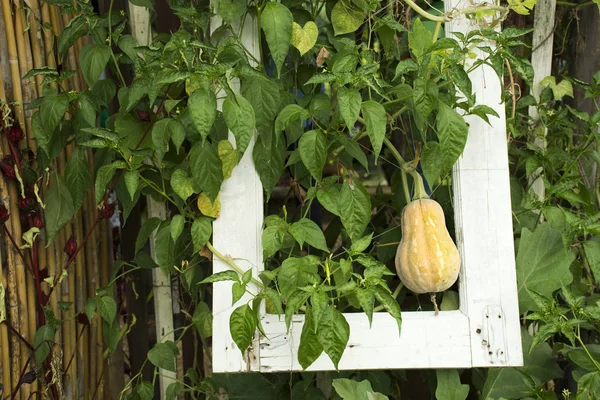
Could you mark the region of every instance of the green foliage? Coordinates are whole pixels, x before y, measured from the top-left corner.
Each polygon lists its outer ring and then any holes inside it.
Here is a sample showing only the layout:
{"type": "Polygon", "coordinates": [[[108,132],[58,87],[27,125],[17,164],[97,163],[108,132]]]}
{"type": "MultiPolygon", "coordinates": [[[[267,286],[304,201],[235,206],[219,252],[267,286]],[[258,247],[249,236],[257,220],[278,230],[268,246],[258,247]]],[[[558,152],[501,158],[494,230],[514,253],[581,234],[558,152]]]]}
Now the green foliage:
{"type": "MultiPolygon", "coordinates": [[[[135,240],[135,260],[124,260],[137,268],[160,268],[176,276],[185,292],[187,320],[183,330],[193,329],[208,352],[212,328],[210,284],[225,282],[232,287],[231,337],[243,355],[261,330],[259,315],[264,304],[267,312],[284,314],[288,329],[300,314],[304,319],[297,360],[305,370],[320,357],[328,357],[338,369],[351,333],[343,312],[364,312],[371,324],[374,312],[385,310],[396,320],[401,335],[403,311],[423,306],[396,280],[392,262],[401,233],[398,224],[405,198],[411,198],[407,169],[420,168],[433,197],[443,205],[451,222],[452,168],[464,150],[469,132],[466,116],[494,124],[495,111],[478,103],[468,73],[485,63],[503,79],[507,62],[525,87],[532,85],[533,69],[528,60],[513,50],[525,44],[527,31],[510,28],[500,32],[485,27],[451,37],[440,37],[432,21],[411,20],[385,2],[367,0],[252,2],[221,0],[212,2],[213,10],[178,1],[168,2],[182,24],[172,35],[156,35],[149,46],[140,46],[132,36],[123,33],[126,21],[116,14],[98,17],[86,2],[49,2],[79,12],[57,39],[57,52],[65,57],[79,37],[92,35],[95,44],[86,45],[79,55],[81,71],[90,89],[71,93],[55,89],[69,77],[68,72],[46,67],[34,69],[26,77],[44,77],[44,95],[31,103],[33,129],[39,148],[31,182],[39,182],[65,148],[73,149],[62,177],[53,172],[45,196],[45,237],[51,242],[81,209],[93,180],[96,204],[106,205],[107,189],[115,189],[125,220],[144,195],[167,205],[168,217],[145,220],[135,240]],[[251,156],[266,195],[267,214],[261,236],[265,271],[256,280],[227,255],[210,254],[213,220],[219,216],[219,192],[242,158],[251,156]],[[240,36],[239,20],[252,25],[261,36],[259,54],[251,53],[240,36]],[[222,257],[232,269],[210,274],[210,257],[222,257]],[[224,24],[209,34],[210,10],[223,19],[224,24]],[[100,126],[98,116],[110,109],[116,111],[100,126]],[[482,60],[473,59],[475,48],[485,54],[482,60]],[[152,259],[147,242],[153,236],[152,259]],[[497,50],[487,47],[490,40],[497,44],[497,50]]],[[[598,115],[566,106],[563,100],[581,89],[591,98],[599,96],[599,82],[585,83],[566,78],[549,77],[538,103],[524,92],[509,120],[510,148],[519,304],[524,322],[536,336],[523,331],[525,367],[471,371],[442,370],[422,375],[429,398],[464,399],[472,392],[485,399],[551,398],[546,383],[563,375],[556,358],[572,366],[579,385],[578,398],[592,397],[600,384],[600,349],[587,339],[597,334],[600,311],[597,294],[600,266],[597,182],[590,185],[584,168],[600,161],[596,147],[598,115]],[[527,143],[538,132],[524,112],[528,106],[536,106],[549,133],[545,151],[527,143]],[[528,185],[540,167],[547,197],[538,200],[528,185]]],[[[167,388],[167,399],[188,392],[201,392],[210,397],[226,387],[229,398],[245,398],[250,384],[257,398],[333,399],[368,399],[398,398],[408,379],[403,372],[351,373],[294,376],[281,380],[249,375],[198,378],[197,370],[190,370],[185,385],[176,381],[167,388]]],[[[120,326],[111,286],[85,302],[84,313],[90,320],[98,314],[109,351],[114,352],[130,325],[120,326]]],[[[176,343],[157,343],[146,357],[157,368],[175,371],[176,343]]],[[[51,351],[49,345],[60,325],[50,321],[35,333],[36,360],[40,365],[51,351]]],[[[153,386],[134,370],[129,398],[153,398],[153,386]]],[[[458,309],[457,291],[444,293],[441,310],[458,309]]],[[[508,7],[524,15],[534,3],[514,1],[508,7]]],[[[497,10],[486,9],[468,14],[475,22],[497,10]]],[[[151,1],[137,0],[132,3],[152,8],[151,1]]]]}

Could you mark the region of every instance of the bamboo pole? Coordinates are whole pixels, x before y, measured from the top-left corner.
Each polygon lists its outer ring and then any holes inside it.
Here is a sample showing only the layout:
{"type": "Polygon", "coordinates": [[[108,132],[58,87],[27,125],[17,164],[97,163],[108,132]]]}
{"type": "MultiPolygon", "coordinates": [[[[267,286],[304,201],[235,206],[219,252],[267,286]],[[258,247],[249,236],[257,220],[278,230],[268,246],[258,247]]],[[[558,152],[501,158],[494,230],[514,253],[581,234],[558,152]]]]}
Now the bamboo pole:
{"type": "MultiPolygon", "coordinates": [[[[29,31],[30,35],[31,47],[33,58],[33,62],[35,69],[44,66],[45,57],[44,50],[44,43],[42,39],[42,30],[39,24],[41,20],[41,16],[38,1],[36,0],[29,0],[28,4],[30,7],[29,20],[28,18],[30,29],[29,31]]],[[[42,88],[43,76],[37,76],[35,79],[38,95],[42,95],[42,88]]],[[[32,148],[32,150],[37,151],[32,148]]],[[[37,142],[36,147],[37,149],[37,142]]]]}
{"type": "Polygon", "coordinates": [[[20,103],[14,106],[16,116],[15,120],[21,125],[21,128],[25,129],[24,120],[22,101],[22,89],[20,84],[21,80],[19,69],[19,62],[14,24],[12,18],[12,9],[10,4],[10,0],[2,0],[3,15],[7,41],[10,70],[13,87],[12,100],[20,103]]]}
{"type": "MultiPolygon", "coordinates": [[[[102,357],[102,346],[98,350],[97,341],[99,336],[97,329],[100,325],[98,318],[94,318],[91,322],[89,333],[89,347],[90,351],[89,364],[88,385],[91,389],[93,394],[98,378],[97,359],[102,357]]],[[[97,242],[92,235],[91,240],[88,240],[85,247],[86,262],[87,294],[88,298],[95,296],[96,291],[99,287],[98,282],[97,253],[96,244],[97,242]]],[[[84,222],[86,231],[92,227],[95,218],[94,195],[94,191],[90,190],[85,199],[83,212],[84,218],[84,222]]],[[[100,334],[100,345],[102,345],[102,339],[100,334]]],[[[93,170],[93,164],[89,167],[93,170]]],[[[88,156],[88,163],[90,159],[88,156]]]]}
{"type": "MultiPolygon", "coordinates": [[[[11,363],[10,340],[8,333],[8,327],[4,324],[0,324],[0,361],[2,364],[0,370],[0,375],[5,386],[12,385],[11,376],[11,363]]],[[[5,289],[5,304],[9,306],[9,295],[6,291],[8,288],[8,273],[7,268],[4,268],[2,264],[3,258],[0,256],[0,281],[5,289]]],[[[0,202],[4,204],[8,199],[6,198],[7,192],[6,183],[5,179],[0,177],[0,202]]],[[[6,101],[6,95],[3,76],[3,71],[0,67],[0,99],[6,101]]],[[[4,155],[0,146],[0,158],[4,155]]],[[[5,312],[10,312],[9,307],[5,307],[5,312]]]]}

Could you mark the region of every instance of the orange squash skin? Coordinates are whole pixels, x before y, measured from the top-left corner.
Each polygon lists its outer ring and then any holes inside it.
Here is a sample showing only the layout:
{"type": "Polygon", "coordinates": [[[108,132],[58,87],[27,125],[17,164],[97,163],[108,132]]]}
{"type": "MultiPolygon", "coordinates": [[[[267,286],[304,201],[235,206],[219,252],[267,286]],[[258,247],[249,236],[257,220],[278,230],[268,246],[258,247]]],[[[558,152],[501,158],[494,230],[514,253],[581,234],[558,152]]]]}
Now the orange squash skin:
{"type": "Polygon", "coordinates": [[[415,293],[434,293],[446,290],[457,280],[461,262],[458,250],[447,229],[442,208],[436,201],[429,199],[420,199],[411,202],[404,209],[402,215],[402,239],[398,247],[395,260],[395,264],[398,275],[406,287],[415,293]]]}

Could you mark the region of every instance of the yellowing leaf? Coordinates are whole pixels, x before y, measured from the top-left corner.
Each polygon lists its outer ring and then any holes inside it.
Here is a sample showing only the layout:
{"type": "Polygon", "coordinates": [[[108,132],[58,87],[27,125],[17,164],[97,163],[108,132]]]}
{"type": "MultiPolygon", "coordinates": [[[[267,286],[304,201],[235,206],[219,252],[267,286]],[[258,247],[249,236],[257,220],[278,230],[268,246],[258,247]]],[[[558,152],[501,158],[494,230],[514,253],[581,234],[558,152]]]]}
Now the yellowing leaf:
{"type": "Polygon", "coordinates": [[[573,97],[573,87],[571,83],[567,80],[562,80],[560,83],[556,84],[556,80],[554,76],[547,76],[538,84],[542,87],[549,87],[552,91],[555,99],[558,100],[565,96],[573,97]]]}
{"type": "Polygon", "coordinates": [[[332,10],[331,16],[331,20],[334,30],[336,36],[356,31],[362,24],[364,20],[364,12],[351,4],[351,3],[340,0],[335,5],[332,10]]]}
{"type": "Polygon", "coordinates": [[[532,10],[533,9],[537,1],[538,0],[508,0],[509,8],[516,12],[517,13],[523,15],[529,15],[531,9],[532,10]]]}
{"type": "Polygon", "coordinates": [[[199,196],[197,201],[197,205],[201,213],[206,216],[214,218],[218,218],[220,214],[221,203],[218,194],[214,202],[211,202],[208,196],[203,192],[199,196]]]}
{"type": "Polygon", "coordinates": [[[221,140],[218,145],[218,155],[221,160],[222,164],[222,170],[224,179],[230,178],[234,167],[238,164],[238,153],[236,149],[234,149],[232,144],[227,140],[221,140]]]}
{"type": "Polygon", "coordinates": [[[316,43],[318,36],[318,29],[316,25],[313,21],[309,21],[302,27],[297,23],[293,21],[292,28],[292,33],[291,44],[298,49],[301,55],[303,55],[311,49],[316,43]]]}

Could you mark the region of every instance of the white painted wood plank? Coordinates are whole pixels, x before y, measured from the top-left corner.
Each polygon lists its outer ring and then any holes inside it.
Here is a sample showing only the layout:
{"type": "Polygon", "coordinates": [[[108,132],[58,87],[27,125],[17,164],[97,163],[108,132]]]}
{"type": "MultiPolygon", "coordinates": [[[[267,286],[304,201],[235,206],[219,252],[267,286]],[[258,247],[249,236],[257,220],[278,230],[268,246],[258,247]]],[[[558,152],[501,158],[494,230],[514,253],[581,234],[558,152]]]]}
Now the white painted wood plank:
{"type": "MultiPolygon", "coordinates": [[[[375,313],[373,317],[373,325],[370,329],[365,313],[348,313],[344,314],[351,328],[349,341],[339,364],[339,370],[375,369],[444,368],[471,367],[469,324],[467,317],[461,311],[445,311],[436,316],[431,312],[404,312],[402,330],[400,337],[396,321],[387,313],[375,313]]],[[[305,316],[295,316],[289,333],[286,332],[285,322],[276,315],[265,315],[262,321],[267,338],[261,339],[260,352],[260,372],[299,371],[301,367],[297,360],[297,355],[301,332],[305,316]]],[[[333,363],[324,352],[308,369],[312,371],[321,370],[335,370],[333,363]]]]}
{"type": "MultiPolygon", "coordinates": [[[[225,181],[221,189],[221,212],[219,217],[213,224],[213,245],[220,253],[233,257],[237,265],[244,270],[254,269],[253,275],[257,278],[259,269],[263,269],[261,238],[263,219],[263,189],[252,159],[252,152],[255,141],[253,138],[240,162],[234,169],[231,177],[225,181]]],[[[230,316],[234,309],[251,299],[247,293],[235,306],[231,305],[232,299],[231,282],[217,282],[213,286],[213,372],[228,372],[258,370],[258,335],[248,354],[244,358],[232,339],[229,326],[230,316]]],[[[253,18],[247,17],[242,35],[243,45],[255,56],[259,58],[258,34],[256,22],[253,18]]],[[[213,257],[213,273],[230,269],[226,263],[213,257]]],[[[219,26],[218,20],[214,19],[212,25],[214,29],[219,26]]],[[[235,143],[235,139],[230,132],[229,140],[235,143]]]]}
{"type": "MultiPolygon", "coordinates": [[[[157,268],[152,271],[153,287],[153,294],[155,314],[155,321],[157,342],[175,341],[174,331],[173,310],[173,304],[170,275],[162,270],[157,268]]],[[[151,43],[151,35],[150,14],[148,8],[136,6],[129,1],[130,23],[133,36],[141,46],[145,46],[151,43]]],[[[151,218],[155,217],[165,221],[167,214],[165,204],[156,202],[151,196],[147,196],[147,217],[151,218]]],[[[176,372],[160,369],[159,381],[160,387],[160,399],[166,399],[166,391],[168,386],[176,380],[176,372]]],[[[156,262],[155,245],[155,232],[150,237],[150,255],[156,262]]]]}
{"type": "MultiPolygon", "coordinates": [[[[469,137],[463,154],[455,166],[453,176],[456,235],[463,262],[460,279],[461,310],[469,316],[472,360],[473,367],[512,366],[521,366],[523,361],[521,345],[510,196],[505,108],[500,102],[503,89],[495,72],[491,67],[483,66],[469,74],[479,104],[484,104],[492,108],[499,114],[500,118],[490,118],[491,126],[481,119],[469,117],[469,137]]],[[[452,37],[452,32],[466,32],[478,28],[463,16],[459,16],[445,25],[446,36],[452,37]]],[[[450,0],[445,3],[446,11],[474,6],[470,0],[450,0]]],[[[478,56],[482,57],[483,53],[475,49],[478,56]]]]}

